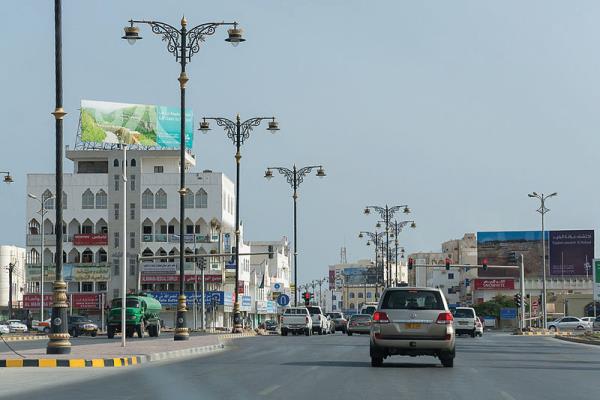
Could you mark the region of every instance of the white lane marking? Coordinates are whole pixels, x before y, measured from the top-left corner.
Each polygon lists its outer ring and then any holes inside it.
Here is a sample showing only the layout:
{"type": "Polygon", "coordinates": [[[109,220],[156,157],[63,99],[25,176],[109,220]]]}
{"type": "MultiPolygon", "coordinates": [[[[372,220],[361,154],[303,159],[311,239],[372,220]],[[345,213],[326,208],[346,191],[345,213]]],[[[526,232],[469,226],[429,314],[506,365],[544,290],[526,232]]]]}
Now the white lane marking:
{"type": "Polygon", "coordinates": [[[499,392],[499,393],[504,399],[509,400],[516,400],[515,398],[506,392],[502,391],[499,392]]]}
{"type": "Polygon", "coordinates": [[[280,385],[273,385],[261,390],[263,391],[258,392],[258,394],[262,396],[266,396],[273,392],[282,386],[280,385]]]}

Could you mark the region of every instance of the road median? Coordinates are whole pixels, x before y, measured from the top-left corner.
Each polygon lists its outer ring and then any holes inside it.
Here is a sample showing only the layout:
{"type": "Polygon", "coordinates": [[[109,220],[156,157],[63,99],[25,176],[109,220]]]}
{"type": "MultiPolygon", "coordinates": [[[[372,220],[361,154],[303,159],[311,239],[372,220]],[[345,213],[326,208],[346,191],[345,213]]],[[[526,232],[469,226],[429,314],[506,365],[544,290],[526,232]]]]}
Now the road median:
{"type": "Polygon", "coordinates": [[[227,342],[231,340],[256,336],[254,332],[238,334],[212,334],[191,336],[188,341],[174,341],[172,337],[163,337],[156,339],[129,339],[126,347],[121,347],[120,341],[87,344],[72,346],[71,354],[63,355],[47,355],[45,347],[25,350],[18,350],[17,354],[8,351],[0,353],[0,368],[16,368],[27,367],[50,368],[91,368],[124,367],[134,366],[152,362],[192,356],[223,350],[227,342]]]}

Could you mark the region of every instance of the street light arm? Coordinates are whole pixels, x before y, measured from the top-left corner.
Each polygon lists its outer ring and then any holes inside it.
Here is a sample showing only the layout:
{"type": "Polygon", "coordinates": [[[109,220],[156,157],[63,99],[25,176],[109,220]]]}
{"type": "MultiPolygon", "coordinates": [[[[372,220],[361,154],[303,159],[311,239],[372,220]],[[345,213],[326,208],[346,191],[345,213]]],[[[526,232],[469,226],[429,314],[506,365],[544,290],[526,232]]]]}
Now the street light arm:
{"type": "Polygon", "coordinates": [[[297,174],[297,186],[298,186],[303,182],[303,178],[308,174],[314,169],[317,168],[321,168],[321,166],[307,166],[297,170],[296,176],[297,174]]]}
{"type": "Polygon", "coordinates": [[[222,25],[230,25],[237,26],[236,22],[227,23],[225,22],[211,22],[198,25],[191,29],[187,33],[187,37],[189,40],[186,44],[187,49],[189,50],[187,53],[187,60],[191,62],[191,57],[199,51],[200,47],[200,42],[205,42],[205,36],[209,36],[215,34],[216,28],[222,25]]]}
{"type": "Polygon", "coordinates": [[[153,33],[162,36],[162,41],[167,42],[167,50],[176,57],[176,61],[180,62],[180,52],[182,33],[176,28],[169,24],[162,22],[157,21],[137,20],[130,20],[129,22],[132,24],[136,23],[141,24],[145,24],[150,25],[153,33]]]}
{"type": "Polygon", "coordinates": [[[249,138],[250,134],[254,127],[259,126],[262,121],[269,119],[274,119],[274,117],[255,117],[257,118],[252,118],[245,121],[241,123],[240,144],[243,144],[245,140],[249,138]]]}

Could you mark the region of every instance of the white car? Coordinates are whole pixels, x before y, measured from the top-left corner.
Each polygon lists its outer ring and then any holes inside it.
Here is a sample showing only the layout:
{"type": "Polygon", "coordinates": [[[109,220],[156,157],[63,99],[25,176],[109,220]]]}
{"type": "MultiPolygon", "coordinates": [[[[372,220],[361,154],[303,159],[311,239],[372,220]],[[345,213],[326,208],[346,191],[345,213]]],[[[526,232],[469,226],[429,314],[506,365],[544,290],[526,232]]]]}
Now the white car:
{"type": "Polygon", "coordinates": [[[594,317],[580,317],[580,321],[581,320],[590,324],[593,324],[594,320],[594,317]]]}
{"type": "Polygon", "coordinates": [[[327,319],[320,306],[309,306],[305,308],[307,308],[310,314],[312,321],[312,331],[317,333],[320,335],[327,334],[329,331],[329,322],[327,319]]]}
{"type": "Polygon", "coordinates": [[[26,325],[20,322],[22,321],[19,320],[8,320],[6,322],[8,326],[11,333],[24,333],[28,331],[28,329],[26,325]]]}
{"type": "Polygon", "coordinates": [[[10,333],[10,329],[7,325],[1,324],[0,325],[0,334],[6,334],[10,333]]]}
{"type": "Polygon", "coordinates": [[[289,332],[295,335],[302,334],[309,336],[312,334],[312,320],[309,312],[306,307],[290,307],[285,310],[281,319],[281,336],[287,336],[289,332]]]}
{"type": "Polygon", "coordinates": [[[44,321],[40,321],[34,320],[32,323],[32,331],[34,330],[38,332],[49,333],[50,331],[50,319],[48,319],[44,321]]]}
{"type": "Polygon", "coordinates": [[[559,318],[553,321],[548,324],[548,328],[550,331],[567,330],[592,330],[592,323],[584,321],[576,317],[566,316],[565,317],[559,318]]]}
{"type": "Polygon", "coordinates": [[[454,327],[456,335],[465,334],[469,334],[471,337],[475,337],[477,333],[476,328],[478,320],[476,313],[474,309],[470,307],[458,307],[453,311],[454,323],[454,327]]]}

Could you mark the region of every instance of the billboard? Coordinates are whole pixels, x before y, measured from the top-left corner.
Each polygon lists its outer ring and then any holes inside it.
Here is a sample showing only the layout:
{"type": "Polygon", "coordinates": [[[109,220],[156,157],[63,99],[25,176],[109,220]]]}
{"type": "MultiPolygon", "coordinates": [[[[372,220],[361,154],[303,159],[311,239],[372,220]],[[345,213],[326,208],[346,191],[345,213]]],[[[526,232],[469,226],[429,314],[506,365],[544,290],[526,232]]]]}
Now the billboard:
{"type": "MultiPolygon", "coordinates": [[[[481,265],[484,259],[487,259],[489,265],[520,265],[520,255],[524,254],[525,275],[529,277],[535,277],[542,276],[542,257],[543,253],[542,248],[542,236],[541,231],[501,231],[497,232],[477,232],[477,254],[478,264],[481,265]]],[[[478,269],[478,276],[483,277],[519,277],[519,269],[490,268],[486,271],[478,269]]],[[[546,250],[548,254],[548,241],[546,240],[546,250]]],[[[548,240],[549,233],[546,230],[545,235],[548,240]]]]}
{"type": "MultiPolygon", "coordinates": [[[[478,265],[482,264],[483,259],[487,259],[489,265],[520,265],[520,255],[524,256],[525,273],[526,277],[541,277],[543,265],[542,236],[541,231],[503,231],[499,232],[477,232],[478,265]]],[[[559,230],[557,231],[545,231],[547,268],[548,275],[559,276],[585,276],[591,274],[591,261],[594,257],[594,230],[559,230]]],[[[486,271],[478,270],[479,276],[484,277],[519,277],[519,269],[490,268],[486,271]]]]}
{"type": "MultiPolygon", "coordinates": [[[[82,100],[81,105],[81,138],[82,142],[107,143],[121,143],[164,148],[180,148],[180,143],[181,116],[179,107],[169,107],[150,105],[129,104],[98,101],[82,100]]],[[[185,147],[191,149],[193,142],[193,112],[186,109],[185,147]]]]}
{"type": "Polygon", "coordinates": [[[563,230],[559,231],[550,231],[549,248],[550,252],[549,267],[550,275],[559,276],[573,276],[577,275],[582,276],[590,276],[592,272],[591,269],[591,263],[594,257],[594,230],[563,230]]]}
{"type": "Polygon", "coordinates": [[[515,290],[514,279],[510,278],[511,279],[474,279],[474,290],[515,290]]]}

